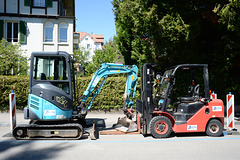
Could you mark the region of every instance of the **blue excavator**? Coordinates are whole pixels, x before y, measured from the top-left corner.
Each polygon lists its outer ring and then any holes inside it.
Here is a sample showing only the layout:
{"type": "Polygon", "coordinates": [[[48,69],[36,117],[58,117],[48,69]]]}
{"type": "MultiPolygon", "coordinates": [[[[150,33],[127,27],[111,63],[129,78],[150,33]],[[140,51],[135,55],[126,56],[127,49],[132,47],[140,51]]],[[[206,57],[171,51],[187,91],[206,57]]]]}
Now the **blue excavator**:
{"type": "MultiPolygon", "coordinates": [[[[86,116],[93,103],[94,100],[100,92],[106,80],[109,75],[123,73],[127,74],[127,78],[126,82],[125,91],[123,98],[124,99],[123,108],[124,112],[131,118],[131,113],[130,111],[133,106],[133,101],[130,100],[134,98],[138,79],[138,68],[134,65],[126,65],[110,63],[103,63],[96,71],[93,75],[92,79],[87,88],[81,97],[77,98],[76,95],[74,60],[68,53],[60,51],[58,52],[33,52],[31,56],[29,83],[28,106],[24,108],[24,119],[30,119],[30,123],[19,125],[13,130],[13,136],[17,139],[48,139],[46,138],[55,139],[80,139],[84,133],[96,135],[87,129],[86,120],[86,116]],[[90,102],[86,101],[91,97],[90,102]]],[[[92,139],[95,139],[94,135],[92,139]]]]}

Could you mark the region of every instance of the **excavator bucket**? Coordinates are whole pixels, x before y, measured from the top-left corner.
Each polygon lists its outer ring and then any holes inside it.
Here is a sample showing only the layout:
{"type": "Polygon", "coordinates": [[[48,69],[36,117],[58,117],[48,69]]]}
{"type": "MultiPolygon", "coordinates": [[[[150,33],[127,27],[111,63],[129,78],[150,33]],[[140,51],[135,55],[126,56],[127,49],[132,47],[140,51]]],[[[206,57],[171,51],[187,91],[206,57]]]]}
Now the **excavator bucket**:
{"type": "Polygon", "coordinates": [[[119,116],[117,124],[114,124],[113,127],[115,129],[126,133],[133,132],[137,131],[137,124],[132,120],[127,118],[127,116],[122,117],[120,118],[119,116]]]}

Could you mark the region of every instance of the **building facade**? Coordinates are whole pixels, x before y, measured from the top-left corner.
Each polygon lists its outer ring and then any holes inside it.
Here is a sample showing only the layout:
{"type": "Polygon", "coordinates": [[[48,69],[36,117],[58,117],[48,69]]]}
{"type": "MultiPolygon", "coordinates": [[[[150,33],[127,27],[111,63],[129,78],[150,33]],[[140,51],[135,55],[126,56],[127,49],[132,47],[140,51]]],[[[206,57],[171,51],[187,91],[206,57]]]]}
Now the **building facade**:
{"type": "Polygon", "coordinates": [[[104,35],[101,35],[89,34],[85,32],[75,32],[75,33],[79,34],[79,47],[85,48],[85,50],[89,51],[90,55],[89,56],[89,60],[87,61],[91,61],[92,60],[92,56],[95,54],[95,50],[101,50],[103,49],[104,41],[104,35]]]}
{"type": "Polygon", "coordinates": [[[30,57],[32,51],[65,51],[73,55],[73,35],[75,28],[75,0],[0,0],[0,39],[4,38],[6,40],[10,43],[20,43],[23,50],[26,50],[25,55],[30,57]]]}

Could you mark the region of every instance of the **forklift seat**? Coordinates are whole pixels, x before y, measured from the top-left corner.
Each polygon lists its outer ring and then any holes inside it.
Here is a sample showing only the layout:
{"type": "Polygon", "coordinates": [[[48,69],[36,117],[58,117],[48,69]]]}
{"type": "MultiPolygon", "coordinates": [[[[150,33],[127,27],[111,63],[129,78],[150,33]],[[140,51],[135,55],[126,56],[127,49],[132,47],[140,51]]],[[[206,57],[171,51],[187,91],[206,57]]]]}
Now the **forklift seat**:
{"type": "Polygon", "coordinates": [[[199,84],[195,85],[193,85],[189,86],[188,91],[190,97],[194,97],[198,96],[199,98],[199,84]]]}
{"type": "Polygon", "coordinates": [[[185,103],[189,103],[197,101],[199,98],[199,84],[195,85],[191,85],[188,89],[189,96],[187,97],[180,97],[178,98],[180,102],[185,103]]]}

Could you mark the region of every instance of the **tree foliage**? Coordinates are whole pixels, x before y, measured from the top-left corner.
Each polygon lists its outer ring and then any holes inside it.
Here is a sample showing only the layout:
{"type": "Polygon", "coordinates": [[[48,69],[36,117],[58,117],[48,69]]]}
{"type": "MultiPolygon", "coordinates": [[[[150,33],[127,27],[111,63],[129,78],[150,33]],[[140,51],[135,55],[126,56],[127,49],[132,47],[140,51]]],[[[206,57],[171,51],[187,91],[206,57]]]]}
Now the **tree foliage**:
{"type": "Polygon", "coordinates": [[[136,64],[136,63],[140,65],[147,62],[157,62],[164,57],[165,59],[168,52],[170,54],[175,54],[172,49],[173,47],[178,45],[179,42],[183,43],[188,40],[189,30],[189,25],[186,25],[182,18],[177,12],[173,12],[168,1],[157,1],[125,0],[114,0],[113,3],[114,10],[116,23],[118,46],[119,44],[119,49],[124,56],[126,64],[136,64]]]}
{"type": "Polygon", "coordinates": [[[102,63],[123,63],[122,56],[117,49],[115,42],[115,40],[111,40],[105,44],[102,50],[96,50],[95,53],[92,58],[92,61],[88,63],[87,67],[86,65],[86,70],[88,74],[89,75],[90,75],[96,71],[102,63]]]}
{"type": "Polygon", "coordinates": [[[89,51],[82,47],[81,47],[77,49],[74,49],[73,56],[73,57],[75,60],[75,67],[77,71],[77,75],[82,76],[86,75],[85,74],[85,69],[88,63],[88,61],[90,53],[89,51]]]}
{"type": "Polygon", "coordinates": [[[9,43],[3,39],[0,42],[0,75],[26,75],[28,70],[27,57],[23,56],[23,51],[21,48],[20,44],[15,44],[9,43]]]}
{"type": "MultiPolygon", "coordinates": [[[[184,63],[202,63],[209,64],[210,78],[210,88],[219,94],[219,97],[225,99],[225,94],[231,91],[236,94],[240,94],[240,76],[238,73],[240,69],[240,65],[239,61],[240,55],[240,20],[239,16],[240,8],[240,0],[181,0],[175,1],[163,0],[159,1],[151,0],[113,0],[113,9],[115,16],[115,21],[117,33],[117,44],[119,50],[124,57],[126,64],[136,64],[140,67],[144,63],[157,63],[160,70],[173,65],[184,63]]],[[[240,102],[238,98],[238,103],[240,102]]]]}

